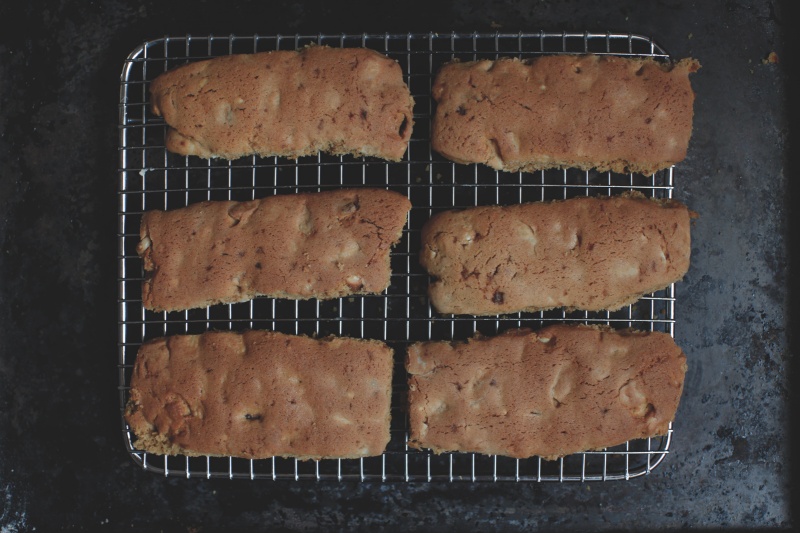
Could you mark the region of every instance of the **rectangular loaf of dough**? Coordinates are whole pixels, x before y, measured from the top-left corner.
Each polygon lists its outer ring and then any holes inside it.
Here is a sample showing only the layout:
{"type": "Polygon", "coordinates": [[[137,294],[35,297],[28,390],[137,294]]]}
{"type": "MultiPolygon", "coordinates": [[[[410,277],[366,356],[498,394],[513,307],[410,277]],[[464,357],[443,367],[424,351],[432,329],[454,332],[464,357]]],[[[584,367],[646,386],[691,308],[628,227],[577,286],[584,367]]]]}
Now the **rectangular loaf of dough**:
{"type": "Polygon", "coordinates": [[[331,48],[324,46],[310,46],[298,51],[280,51],[226,56],[192,63],[168,71],[154,80],[150,87],[152,111],[165,119],[169,127],[166,140],[167,149],[182,155],[234,159],[247,155],[298,157],[322,152],[374,156],[393,161],[403,158],[412,130],[412,111],[414,103],[397,62],[372,50],[364,48],[331,48]]]}
{"type": "Polygon", "coordinates": [[[242,334],[231,332],[212,332],[199,335],[181,335],[155,339],[142,345],[136,359],[125,416],[136,438],[137,449],[159,454],[230,456],[253,459],[280,456],[302,458],[352,458],[381,455],[390,437],[390,401],[394,352],[382,342],[332,337],[319,340],[273,332],[248,331],[242,334]]]}
{"type": "Polygon", "coordinates": [[[556,55],[523,60],[512,58],[447,64],[438,72],[432,91],[437,104],[432,133],[432,148],[444,156],[459,163],[482,163],[499,170],[511,171],[574,167],[586,170],[651,173],[669,167],[685,158],[692,129],[694,95],[688,75],[701,67],[694,58],[666,64],[649,59],[593,55],[556,55]]]}
{"type": "Polygon", "coordinates": [[[386,190],[365,188],[301,194],[279,195],[246,202],[204,202],[169,211],[147,211],[142,218],[138,251],[144,262],[143,302],[146,309],[171,311],[203,307],[214,304],[246,301],[260,295],[296,299],[327,299],[354,294],[380,293],[390,284],[390,248],[400,239],[410,206],[409,200],[403,195],[386,190]]]}
{"type": "Polygon", "coordinates": [[[423,226],[421,262],[432,277],[429,293],[433,306],[441,313],[485,315],[544,310],[560,307],[592,311],[617,309],[634,302],[641,296],[661,289],[682,278],[688,269],[690,260],[690,220],[694,213],[677,201],[648,199],[640,193],[631,192],[613,197],[584,197],[561,201],[482,207],[438,213],[423,226]]]}
{"type": "Polygon", "coordinates": [[[603,327],[556,325],[534,333],[525,329],[513,330],[492,338],[474,338],[465,343],[425,342],[409,346],[406,365],[409,373],[410,447],[428,448],[437,453],[448,451],[472,452],[521,458],[536,456],[553,459],[570,454],[618,445],[630,440],[666,434],[676,412],[682,391],[687,359],[669,335],[655,332],[615,331],[603,327]]]}

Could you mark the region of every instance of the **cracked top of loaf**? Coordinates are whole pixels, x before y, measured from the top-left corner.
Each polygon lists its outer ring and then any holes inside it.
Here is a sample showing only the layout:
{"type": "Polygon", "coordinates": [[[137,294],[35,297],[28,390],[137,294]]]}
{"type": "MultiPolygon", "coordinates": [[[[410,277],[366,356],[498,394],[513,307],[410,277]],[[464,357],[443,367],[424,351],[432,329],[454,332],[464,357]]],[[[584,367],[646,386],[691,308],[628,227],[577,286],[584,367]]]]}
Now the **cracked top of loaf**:
{"type": "Polygon", "coordinates": [[[535,332],[525,329],[511,330],[492,338],[475,337],[467,342],[424,342],[414,344],[408,348],[406,367],[409,373],[410,447],[428,448],[437,453],[448,451],[473,452],[523,458],[534,456],[551,459],[574,453],[618,445],[632,439],[666,434],[677,410],[686,372],[686,357],[669,335],[657,332],[615,331],[607,327],[554,325],[535,332]]]}
{"type": "Polygon", "coordinates": [[[389,440],[390,404],[393,363],[393,351],[382,342],[338,337],[319,339],[262,331],[211,332],[200,335],[181,335],[155,339],[140,346],[133,372],[126,418],[137,438],[136,448],[157,454],[212,455],[258,458],[288,456],[302,458],[354,458],[381,454],[389,440]]]}
{"type": "Polygon", "coordinates": [[[277,195],[245,202],[224,201],[199,203],[169,211],[147,211],[142,218],[138,251],[144,262],[143,302],[147,309],[172,311],[245,301],[260,295],[294,299],[329,299],[352,294],[380,293],[390,284],[390,249],[401,237],[410,206],[409,200],[401,194],[383,189],[362,188],[299,194],[277,195]]]}
{"type": "Polygon", "coordinates": [[[685,159],[692,128],[694,95],[688,75],[701,67],[693,58],[665,64],[650,58],[628,58],[600,55],[555,55],[523,60],[513,58],[449,63],[440,69],[432,89],[437,105],[433,124],[432,148],[444,156],[459,163],[483,163],[493,168],[512,172],[571,167],[603,171],[653,173],[685,159]]]}
{"type": "Polygon", "coordinates": [[[226,56],[192,63],[168,71],[153,81],[150,87],[152,111],[165,119],[170,128],[166,140],[167,149],[182,155],[234,159],[251,154],[292,158],[324,152],[370,156],[396,161],[403,157],[412,132],[414,103],[397,62],[372,50],[364,48],[331,48],[324,46],[310,46],[297,51],[279,51],[226,56]]]}
{"type": "Polygon", "coordinates": [[[561,201],[529,203],[505,206],[489,206],[441,212],[432,217],[422,229],[421,265],[433,276],[428,291],[433,305],[440,313],[484,315],[546,310],[561,307],[591,311],[615,310],[634,302],[643,295],[659,290],[682,278],[689,268],[691,248],[690,229],[693,212],[677,201],[648,199],[636,191],[612,197],[582,197],[561,201]]]}

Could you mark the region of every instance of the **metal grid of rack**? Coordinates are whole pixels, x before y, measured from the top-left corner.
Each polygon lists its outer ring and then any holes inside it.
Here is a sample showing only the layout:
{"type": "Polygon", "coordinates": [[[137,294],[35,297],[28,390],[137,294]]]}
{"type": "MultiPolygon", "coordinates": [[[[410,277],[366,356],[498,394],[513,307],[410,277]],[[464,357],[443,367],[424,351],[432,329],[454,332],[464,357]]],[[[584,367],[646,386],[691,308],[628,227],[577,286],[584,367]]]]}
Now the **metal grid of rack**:
{"type": "Polygon", "coordinates": [[[674,333],[674,286],[645,297],[637,303],[615,312],[566,312],[562,310],[486,317],[441,316],[431,309],[426,296],[428,277],[418,263],[421,225],[434,213],[448,208],[570,198],[585,195],[611,195],[634,189],[654,198],[671,198],[673,190],[673,169],[650,175],[587,172],[574,169],[505,174],[480,165],[457,165],[430,151],[433,77],[440,66],[453,59],[470,60],[503,56],[530,57],[545,54],[608,54],[668,59],[668,55],[649,38],[624,33],[541,33],[261,36],[194,36],[166,37],[146,42],[132,52],[124,63],[120,88],[118,224],[119,395],[121,414],[127,401],[133,364],[139,344],[154,337],[219,330],[263,329],[318,336],[331,334],[384,340],[396,350],[390,442],[383,456],[356,460],[300,461],[282,458],[259,460],[211,457],[158,456],[138,450],[123,416],[122,433],[131,458],[145,469],[165,476],[245,478],[386,481],[593,481],[627,479],[649,473],[668,455],[672,429],[664,437],[637,440],[605,450],[576,454],[554,461],[458,453],[436,455],[407,448],[406,373],[401,361],[408,343],[431,339],[465,339],[478,331],[489,336],[517,326],[536,329],[552,323],[571,322],[608,325],[674,333]],[[181,312],[159,313],[144,310],[141,300],[142,263],[136,253],[141,215],[145,210],[178,208],[203,200],[248,200],[278,194],[364,186],[388,188],[409,196],[413,207],[401,241],[392,252],[392,284],[383,294],[326,300],[289,301],[261,297],[249,302],[181,312]],[[415,100],[413,134],[406,157],[400,162],[321,154],[296,160],[251,157],[233,161],[205,160],[168,153],[164,146],[166,123],[148,111],[148,85],[160,73],[187,62],[228,54],[297,49],[312,43],[338,47],[369,47],[399,61],[415,100]]]}

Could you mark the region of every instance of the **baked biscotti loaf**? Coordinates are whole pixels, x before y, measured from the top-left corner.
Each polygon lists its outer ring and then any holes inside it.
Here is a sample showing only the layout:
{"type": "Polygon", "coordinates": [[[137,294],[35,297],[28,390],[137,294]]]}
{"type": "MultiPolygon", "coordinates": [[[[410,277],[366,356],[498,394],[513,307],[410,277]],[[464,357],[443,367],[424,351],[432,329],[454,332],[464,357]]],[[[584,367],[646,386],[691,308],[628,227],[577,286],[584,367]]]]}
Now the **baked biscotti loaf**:
{"type": "Polygon", "coordinates": [[[327,299],[354,294],[379,293],[389,286],[390,278],[389,249],[400,239],[411,204],[405,196],[386,190],[366,188],[303,194],[279,195],[246,202],[204,202],[169,211],[148,211],[142,216],[138,253],[144,260],[143,305],[149,310],[172,311],[245,301],[261,295],[279,298],[304,299],[312,298],[327,299]]]}
{"type": "Polygon", "coordinates": [[[551,460],[573,453],[618,445],[630,440],[666,434],[677,410],[686,371],[686,357],[669,335],[655,332],[617,331],[602,327],[556,325],[535,333],[524,329],[510,331],[493,338],[474,338],[465,343],[425,342],[409,346],[406,365],[409,375],[410,448],[430,448],[437,453],[448,451],[472,452],[521,458],[536,456],[551,460]]]}
{"type": "Polygon", "coordinates": [[[272,332],[248,331],[242,334],[231,332],[212,332],[199,335],[182,335],[156,339],[141,345],[135,363],[125,417],[136,438],[135,447],[150,453],[165,454],[232,456],[252,459],[280,456],[304,459],[365,457],[381,454],[389,440],[393,351],[382,342],[330,337],[321,340],[272,332]]]}
{"type": "Polygon", "coordinates": [[[155,79],[150,86],[152,112],[163,117],[169,126],[166,141],[167,150],[183,155],[233,159],[248,155],[296,157],[322,152],[374,156],[393,161],[401,160],[411,135],[413,101],[397,62],[372,50],[361,48],[331,48],[324,46],[310,46],[298,51],[282,51],[226,56],[188,64],[169,71],[155,79]]]}
{"type": "Polygon", "coordinates": [[[561,307],[590,311],[615,310],[634,302],[641,296],[661,289],[682,278],[688,269],[690,260],[690,219],[695,214],[678,201],[648,199],[640,193],[632,192],[612,197],[584,197],[561,201],[482,207],[438,213],[426,223],[422,231],[421,265],[433,276],[428,291],[433,305],[441,313],[485,315],[544,310],[561,307]]]}
{"type": "Polygon", "coordinates": [[[574,167],[586,170],[650,173],[669,167],[685,158],[692,128],[694,94],[688,76],[701,67],[695,59],[686,59],[666,65],[652,59],[628,58],[599,55],[556,55],[524,60],[508,58],[461,63],[449,63],[440,69],[432,89],[437,104],[432,133],[432,148],[444,156],[459,163],[482,163],[498,170],[511,171],[574,167]]]}

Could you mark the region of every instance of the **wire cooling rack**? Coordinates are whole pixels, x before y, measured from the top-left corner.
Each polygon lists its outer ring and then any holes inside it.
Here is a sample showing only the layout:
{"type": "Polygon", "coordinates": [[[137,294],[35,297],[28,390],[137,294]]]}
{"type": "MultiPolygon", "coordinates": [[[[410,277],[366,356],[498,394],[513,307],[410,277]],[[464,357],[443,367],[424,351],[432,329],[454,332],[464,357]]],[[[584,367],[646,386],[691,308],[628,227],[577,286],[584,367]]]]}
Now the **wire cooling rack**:
{"type": "Polygon", "coordinates": [[[406,344],[421,340],[466,339],[477,331],[490,336],[515,327],[539,328],[552,323],[590,323],[674,333],[674,285],[617,312],[575,312],[553,311],[486,317],[440,315],[431,309],[426,294],[428,276],[418,263],[421,226],[435,212],[452,208],[570,198],[585,195],[611,195],[634,189],[657,199],[673,196],[673,169],[650,175],[585,172],[572,169],[510,174],[483,166],[453,164],[431,151],[432,79],[440,66],[453,59],[470,60],[503,56],[530,57],[539,55],[593,53],[668,59],[667,53],[649,38],[625,33],[541,33],[258,36],[180,36],[149,40],[134,50],[124,63],[120,89],[118,225],[119,392],[121,414],[128,399],[133,363],[139,346],[146,340],[170,334],[196,334],[211,330],[261,329],[318,336],[333,334],[384,340],[396,350],[390,442],[383,456],[352,460],[300,461],[282,458],[259,460],[211,457],[159,456],[138,450],[123,416],[122,431],[129,455],[144,469],[167,476],[244,478],[385,481],[590,481],[627,479],[649,473],[668,453],[672,430],[665,437],[637,440],[606,450],[576,454],[554,461],[458,453],[433,454],[407,448],[407,377],[403,364],[406,344]],[[326,300],[292,301],[260,297],[250,302],[172,313],[146,311],[141,304],[142,263],[136,254],[141,216],[145,210],[178,208],[203,200],[248,200],[278,194],[335,189],[344,187],[382,187],[408,195],[413,205],[402,239],[391,254],[392,284],[383,294],[326,300]],[[148,84],[162,72],[190,61],[228,54],[297,49],[312,43],[337,47],[369,47],[399,61],[415,100],[413,134],[407,154],[401,162],[320,154],[295,160],[252,157],[231,161],[205,160],[168,153],[164,148],[165,122],[148,111],[148,84]]]}

